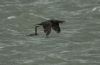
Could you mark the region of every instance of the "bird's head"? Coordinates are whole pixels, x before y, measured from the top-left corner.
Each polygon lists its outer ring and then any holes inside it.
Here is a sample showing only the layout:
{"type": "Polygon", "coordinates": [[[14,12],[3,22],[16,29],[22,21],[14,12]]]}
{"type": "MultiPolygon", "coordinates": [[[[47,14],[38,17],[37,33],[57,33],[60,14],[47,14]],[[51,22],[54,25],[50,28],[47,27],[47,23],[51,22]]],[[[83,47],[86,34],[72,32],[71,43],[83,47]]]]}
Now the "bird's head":
{"type": "Polygon", "coordinates": [[[57,20],[59,24],[60,23],[64,23],[66,21],[61,20],[57,20]]]}

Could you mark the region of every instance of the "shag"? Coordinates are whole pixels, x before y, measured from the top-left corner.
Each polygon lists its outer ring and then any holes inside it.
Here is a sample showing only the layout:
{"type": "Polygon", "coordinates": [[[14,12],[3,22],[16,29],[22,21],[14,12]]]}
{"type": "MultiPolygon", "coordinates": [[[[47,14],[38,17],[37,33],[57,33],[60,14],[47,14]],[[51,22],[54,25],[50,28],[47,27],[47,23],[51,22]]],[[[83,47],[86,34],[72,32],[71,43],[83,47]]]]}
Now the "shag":
{"type": "Polygon", "coordinates": [[[51,19],[53,20],[47,20],[38,24],[35,25],[35,34],[31,34],[28,36],[38,35],[37,30],[38,27],[42,26],[44,30],[44,32],[46,35],[47,38],[51,32],[51,28],[52,29],[58,33],[62,32],[61,31],[59,24],[64,22],[65,21],[57,20],[51,19]]]}

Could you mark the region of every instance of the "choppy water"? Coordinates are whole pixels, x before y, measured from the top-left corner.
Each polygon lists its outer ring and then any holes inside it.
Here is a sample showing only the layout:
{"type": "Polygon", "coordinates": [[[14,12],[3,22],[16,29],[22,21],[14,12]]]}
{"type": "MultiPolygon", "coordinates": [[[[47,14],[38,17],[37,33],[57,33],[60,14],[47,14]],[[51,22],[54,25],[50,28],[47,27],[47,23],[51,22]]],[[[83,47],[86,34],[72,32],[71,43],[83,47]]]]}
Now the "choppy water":
{"type": "Polygon", "coordinates": [[[100,1],[98,0],[0,0],[0,65],[100,65],[100,1]],[[41,35],[37,36],[31,37],[26,36],[26,35],[34,32],[34,27],[33,25],[40,22],[45,21],[45,19],[50,19],[48,18],[53,18],[67,21],[63,24],[61,24],[62,31],[60,34],[56,34],[56,33],[52,31],[52,33],[49,38],[45,38],[45,36],[43,32],[42,33],[42,28],[39,29],[40,33],[39,34],[41,35]]]}

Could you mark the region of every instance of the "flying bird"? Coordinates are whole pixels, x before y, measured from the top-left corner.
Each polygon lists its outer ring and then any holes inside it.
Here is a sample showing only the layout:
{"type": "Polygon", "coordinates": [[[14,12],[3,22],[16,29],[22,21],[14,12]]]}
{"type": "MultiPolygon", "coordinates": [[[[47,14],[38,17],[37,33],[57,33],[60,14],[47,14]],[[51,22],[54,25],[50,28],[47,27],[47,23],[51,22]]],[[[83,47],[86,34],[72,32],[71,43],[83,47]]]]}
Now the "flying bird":
{"type": "Polygon", "coordinates": [[[61,31],[59,24],[64,22],[65,21],[50,19],[52,20],[47,20],[38,24],[35,25],[35,34],[31,34],[28,36],[31,36],[38,35],[37,30],[38,27],[42,26],[44,30],[44,32],[46,35],[47,38],[51,32],[52,28],[55,32],[56,30],[56,33],[60,33],[61,31]]]}

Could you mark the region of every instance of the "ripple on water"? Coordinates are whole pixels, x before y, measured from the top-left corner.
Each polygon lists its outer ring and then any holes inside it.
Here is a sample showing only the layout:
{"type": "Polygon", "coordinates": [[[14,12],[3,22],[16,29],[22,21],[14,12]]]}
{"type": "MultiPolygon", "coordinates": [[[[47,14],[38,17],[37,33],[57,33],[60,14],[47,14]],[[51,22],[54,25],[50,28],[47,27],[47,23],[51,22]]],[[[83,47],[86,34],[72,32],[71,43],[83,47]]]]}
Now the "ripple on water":
{"type": "Polygon", "coordinates": [[[15,16],[11,16],[7,17],[7,19],[15,19],[17,17],[15,16]]]}

